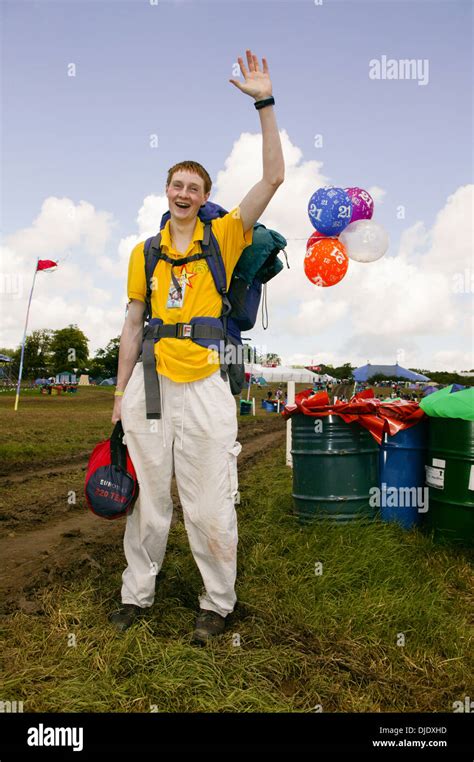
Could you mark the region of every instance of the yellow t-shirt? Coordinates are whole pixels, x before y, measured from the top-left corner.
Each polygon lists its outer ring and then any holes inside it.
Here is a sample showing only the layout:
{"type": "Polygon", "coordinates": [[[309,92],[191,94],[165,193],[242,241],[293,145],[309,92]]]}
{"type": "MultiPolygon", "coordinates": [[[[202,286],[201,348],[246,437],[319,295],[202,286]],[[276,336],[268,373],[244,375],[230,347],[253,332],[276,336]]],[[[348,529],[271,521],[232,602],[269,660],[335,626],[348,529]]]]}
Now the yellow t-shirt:
{"type": "MultiPolygon", "coordinates": [[[[190,322],[191,318],[199,316],[220,317],[222,310],[222,299],[215,286],[213,278],[206,261],[201,259],[173,269],[175,277],[181,286],[181,296],[175,289],[171,276],[171,264],[159,259],[153,274],[151,303],[153,317],[159,317],[166,323],[190,322]]],[[[190,339],[164,338],[156,342],[154,348],[158,372],[177,382],[190,382],[204,378],[219,370],[219,358],[217,352],[198,345],[190,339]]],[[[222,217],[211,221],[212,230],[219,244],[226,271],[228,289],[233,271],[243,250],[252,243],[253,228],[244,234],[238,206],[222,217]]],[[[129,262],[127,291],[129,300],[135,299],[145,302],[146,284],[144,257],[144,242],[140,242],[133,249],[129,262]]],[[[178,252],[171,244],[169,220],[161,232],[161,243],[163,252],[173,259],[178,259],[202,252],[201,243],[203,239],[204,225],[197,217],[192,241],[184,253],[178,252]]]]}

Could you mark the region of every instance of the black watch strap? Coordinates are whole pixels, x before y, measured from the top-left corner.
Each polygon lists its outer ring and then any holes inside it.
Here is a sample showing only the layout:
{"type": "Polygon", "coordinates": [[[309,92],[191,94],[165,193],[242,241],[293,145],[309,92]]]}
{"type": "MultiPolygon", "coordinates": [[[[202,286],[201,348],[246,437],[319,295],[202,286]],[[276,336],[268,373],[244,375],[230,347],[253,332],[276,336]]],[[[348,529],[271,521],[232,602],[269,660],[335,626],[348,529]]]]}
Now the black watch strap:
{"type": "Polygon", "coordinates": [[[271,95],[270,97],[255,102],[254,104],[256,109],[258,110],[267,106],[276,104],[275,103],[275,99],[271,95]]]}

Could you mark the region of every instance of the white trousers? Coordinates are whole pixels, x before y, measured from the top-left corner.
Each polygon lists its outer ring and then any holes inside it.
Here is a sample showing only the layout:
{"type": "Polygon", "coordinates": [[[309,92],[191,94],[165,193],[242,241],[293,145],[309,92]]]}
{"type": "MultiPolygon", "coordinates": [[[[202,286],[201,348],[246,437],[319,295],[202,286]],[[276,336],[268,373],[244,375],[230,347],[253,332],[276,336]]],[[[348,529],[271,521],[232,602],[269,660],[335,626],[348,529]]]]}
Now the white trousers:
{"type": "Polygon", "coordinates": [[[219,371],[204,379],[187,383],[177,383],[159,374],[163,417],[157,420],[146,419],[143,363],[137,362],[122,398],[122,420],[124,440],[137,473],[139,495],[132,513],[127,518],[124,540],[124,550],[128,565],[122,576],[122,602],[149,608],[153,603],[155,591],[155,578],[163,563],[172,514],[171,481],[174,470],[190,547],[203,580],[205,591],[199,598],[200,608],[211,610],[223,616],[233,611],[236,602],[235,587],[238,533],[235,505],[238,488],[237,458],[242,446],[236,441],[237,431],[236,403],[228,382],[222,379],[219,371]]]}

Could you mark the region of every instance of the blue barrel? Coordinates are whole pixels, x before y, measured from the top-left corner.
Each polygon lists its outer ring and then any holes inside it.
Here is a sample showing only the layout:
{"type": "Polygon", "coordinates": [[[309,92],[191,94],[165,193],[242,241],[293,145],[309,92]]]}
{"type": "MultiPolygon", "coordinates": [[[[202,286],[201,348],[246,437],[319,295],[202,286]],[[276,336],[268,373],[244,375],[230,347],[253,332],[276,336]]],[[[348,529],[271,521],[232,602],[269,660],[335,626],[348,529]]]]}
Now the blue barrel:
{"type": "Polygon", "coordinates": [[[277,406],[275,402],[271,402],[266,400],[262,400],[262,407],[268,412],[276,412],[277,410],[277,406]]]}
{"type": "Polygon", "coordinates": [[[425,490],[425,467],[428,442],[428,419],[425,418],[415,425],[392,436],[385,433],[380,447],[379,460],[381,511],[381,517],[383,521],[396,522],[406,529],[419,525],[427,505],[425,490]]]}

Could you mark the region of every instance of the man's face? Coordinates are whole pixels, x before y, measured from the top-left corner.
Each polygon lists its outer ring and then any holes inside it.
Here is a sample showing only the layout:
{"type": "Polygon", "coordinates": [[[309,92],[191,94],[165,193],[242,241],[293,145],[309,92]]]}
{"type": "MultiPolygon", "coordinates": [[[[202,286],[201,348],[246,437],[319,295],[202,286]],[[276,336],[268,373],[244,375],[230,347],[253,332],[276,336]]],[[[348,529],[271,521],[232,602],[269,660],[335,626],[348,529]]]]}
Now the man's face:
{"type": "Polygon", "coordinates": [[[189,221],[196,217],[200,207],[208,200],[210,193],[205,194],[204,189],[204,180],[197,174],[189,171],[179,170],[174,173],[170,183],[166,188],[166,193],[169,203],[169,208],[172,216],[178,220],[184,222],[189,221]]]}

